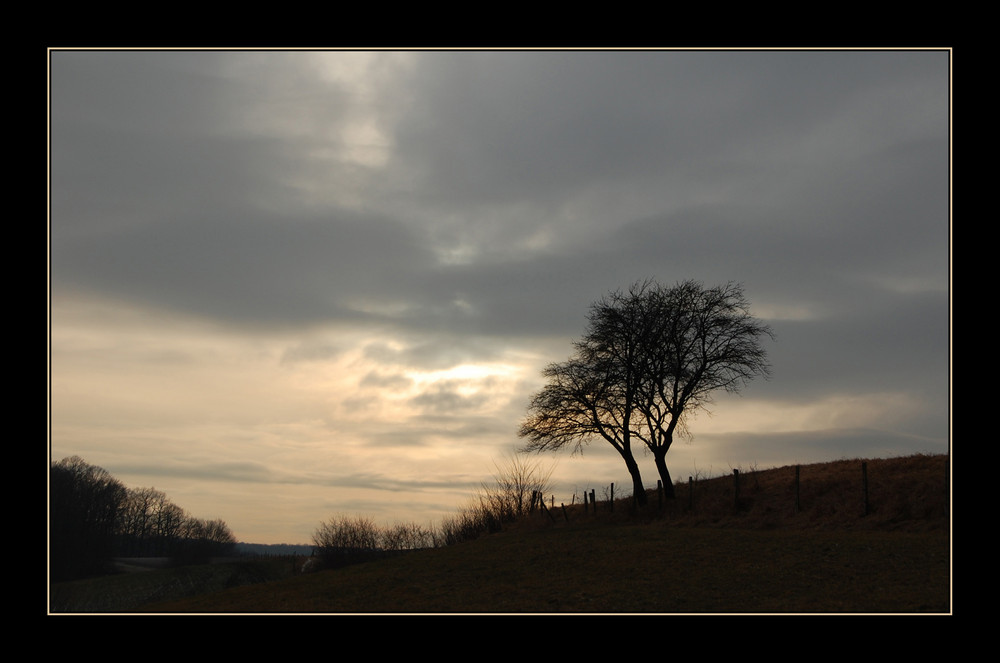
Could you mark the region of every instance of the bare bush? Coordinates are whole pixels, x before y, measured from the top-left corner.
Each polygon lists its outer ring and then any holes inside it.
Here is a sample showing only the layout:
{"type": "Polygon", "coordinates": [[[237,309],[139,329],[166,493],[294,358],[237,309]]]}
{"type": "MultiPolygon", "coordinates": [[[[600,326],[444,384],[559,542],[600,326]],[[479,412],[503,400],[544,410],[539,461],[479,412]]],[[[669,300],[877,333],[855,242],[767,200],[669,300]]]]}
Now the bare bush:
{"type": "Polygon", "coordinates": [[[379,547],[384,550],[393,551],[412,550],[431,547],[435,546],[435,538],[433,532],[429,529],[415,523],[397,523],[380,531],[380,540],[379,547]]]}
{"type": "Polygon", "coordinates": [[[474,502],[471,506],[461,510],[454,516],[445,518],[440,526],[441,537],[445,545],[452,545],[477,538],[480,534],[489,530],[487,524],[481,521],[474,502]]]}
{"type": "Polygon", "coordinates": [[[526,515],[531,508],[533,494],[543,495],[550,490],[551,467],[545,468],[538,461],[528,460],[524,455],[512,454],[501,464],[494,462],[495,472],[489,482],[484,482],[465,508],[452,518],[445,519],[442,525],[442,540],[448,545],[476,538],[481,534],[500,531],[504,526],[526,515]]]}
{"type": "Polygon", "coordinates": [[[312,539],[316,554],[321,563],[314,564],[312,568],[334,568],[348,564],[373,560],[404,551],[432,547],[438,544],[439,539],[432,530],[414,523],[398,523],[388,527],[379,527],[372,519],[362,516],[333,516],[314,532],[312,539]]]}
{"type": "Polygon", "coordinates": [[[380,539],[378,528],[371,519],[361,516],[350,517],[346,516],[333,516],[326,522],[322,523],[313,535],[313,544],[319,549],[377,549],[380,539]]]}
{"type": "Polygon", "coordinates": [[[549,481],[553,468],[543,468],[539,462],[527,460],[523,455],[512,454],[502,466],[494,462],[496,470],[492,478],[492,484],[483,484],[482,491],[483,502],[491,507],[491,511],[501,516],[505,522],[525,515],[531,506],[531,499],[536,494],[543,495],[550,490],[549,481]]]}

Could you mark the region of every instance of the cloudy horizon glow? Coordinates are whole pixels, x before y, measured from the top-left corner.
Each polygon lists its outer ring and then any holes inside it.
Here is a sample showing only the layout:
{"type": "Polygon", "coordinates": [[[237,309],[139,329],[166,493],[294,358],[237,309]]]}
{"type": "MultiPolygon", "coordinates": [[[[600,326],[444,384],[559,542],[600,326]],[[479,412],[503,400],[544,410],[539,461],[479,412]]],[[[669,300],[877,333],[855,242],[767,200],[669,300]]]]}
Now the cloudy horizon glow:
{"type": "MultiPolygon", "coordinates": [[[[743,283],[753,313],[773,328],[777,340],[766,342],[773,373],[690,420],[692,439],[676,441],[666,459],[675,478],[797,463],[950,451],[950,53],[944,50],[800,51],[54,51],[50,53],[51,460],[77,455],[133,487],[155,487],[194,517],[224,519],[241,542],[306,544],[320,522],[336,514],[367,515],[381,522],[435,523],[456,512],[522,442],[515,434],[546,364],[568,358],[595,299],[641,279],[743,283]]],[[[546,455],[557,502],[611,482],[630,485],[623,463],[607,444],[595,441],[580,455],[546,455]]],[[[652,457],[639,458],[646,485],[656,486],[652,457]]]]}

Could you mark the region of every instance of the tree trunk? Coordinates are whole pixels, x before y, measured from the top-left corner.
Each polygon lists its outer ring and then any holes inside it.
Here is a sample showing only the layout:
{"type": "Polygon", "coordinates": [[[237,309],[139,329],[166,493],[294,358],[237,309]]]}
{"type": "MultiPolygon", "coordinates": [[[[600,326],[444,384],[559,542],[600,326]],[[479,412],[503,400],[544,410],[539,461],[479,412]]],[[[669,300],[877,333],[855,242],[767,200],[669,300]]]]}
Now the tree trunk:
{"type": "Polygon", "coordinates": [[[654,452],[655,464],[659,474],[661,481],[665,497],[672,499],[675,498],[675,490],[671,479],[670,474],[665,462],[666,450],[662,453],[654,452]]]}
{"type": "Polygon", "coordinates": [[[633,494],[637,505],[644,506],[647,502],[647,497],[638,465],[630,454],[622,453],[622,455],[633,482],[633,494]]]}

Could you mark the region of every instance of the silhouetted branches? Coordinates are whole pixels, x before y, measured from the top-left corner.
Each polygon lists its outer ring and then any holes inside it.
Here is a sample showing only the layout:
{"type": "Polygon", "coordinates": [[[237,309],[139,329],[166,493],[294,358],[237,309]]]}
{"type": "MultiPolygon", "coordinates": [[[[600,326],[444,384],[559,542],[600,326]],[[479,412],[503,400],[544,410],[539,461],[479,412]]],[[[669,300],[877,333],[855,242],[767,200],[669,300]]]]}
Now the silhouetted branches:
{"type": "Polygon", "coordinates": [[[110,572],[112,557],[133,557],[146,556],[171,557],[178,563],[206,562],[210,557],[228,555],[237,541],[223,520],[202,520],[188,516],[182,509],[169,501],[164,493],[151,488],[127,489],[104,469],[89,464],[75,456],[52,464],[50,471],[49,529],[50,572],[53,580],[64,580],[110,572]]]}
{"type": "Polygon", "coordinates": [[[496,471],[491,481],[482,484],[479,491],[456,516],[444,520],[441,526],[441,538],[446,545],[474,539],[485,533],[499,532],[506,524],[513,522],[527,513],[531,508],[531,499],[534,494],[544,494],[550,490],[549,482],[551,470],[516,454],[505,460],[504,464],[495,464],[496,471]]]}
{"type": "Polygon", "coordinates": [[[753,318],[741,285],[732,283],[707,289],[693,280],[667,288],[650,279],[633,284],[627,292],[614,291],[591,306],[585,336],[574,344],[575,352],[568,361],[549,365],[542,374],[548,379],[544,388],[533,397],[518,435],[527,439],[526,451],[557,450],[571,444],[575,452],[594,439],[605,439],[624,460],[640,503],[645,503],[645,493],[633,448],[640,443],[653,454],[658,473],[670,497],[674,489],[664,460],[676,434],[684,433],[686,413],[707,407],[714,391],[737,392],[754,377],[770,375],[761,336],[774,337],[769,327],[753,318]]]}
{"type": "Polygon", "coordinates": [[[380,527],[372,519],[362,516],[333,516],[317,528],[312,537],[315,555],[321,560],[323,566],[331,568],[377,559],[392,554],[435,546],[437,542],[432,531],[414,523],[400,523],[387,527],[380,527]]]}
{"type": "Polygon", "coordinates": [[[106,572],[112,556],[119,510],[125,501],[127,493],[125,487],[102,468],[87,464],[80,457],[72,456],[52,465],[50,472],[49,520],[50,570],[53,579],[60,580],[81,577],[106,572]]]}

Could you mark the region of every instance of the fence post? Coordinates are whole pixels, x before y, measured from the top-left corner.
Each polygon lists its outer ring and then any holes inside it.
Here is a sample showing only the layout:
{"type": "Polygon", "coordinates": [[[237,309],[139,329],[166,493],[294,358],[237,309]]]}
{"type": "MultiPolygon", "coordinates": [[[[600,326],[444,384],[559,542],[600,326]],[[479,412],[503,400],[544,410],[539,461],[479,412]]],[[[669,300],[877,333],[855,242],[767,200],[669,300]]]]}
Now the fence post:
{"type": "Polygon", "coordinates": [[[596,514],[597,511],[596,506],[595,491],[593,488],[590,493],[590,498],[594,513],[596,514]]]}
{"type": "Polygon", "coordinates": [[[614,483],[610,483],[610,496],[609,505],[610,511],[614,512],[613,511],[614,507],[614,483]]]}
{"type": "Polygon", "coordinates": [[[552,523],[555,523],[555,519],[550,510],[544,506],[544,500],[543,496],[539,490],[538,496],[539,498],[539,504],[540,510],[546,514],[549,518],[552,523]]]}
{"type": "Polygon", "coordinates": [[[689,475],[689,510],[693,510],[693,477],[689,475]]]}
{"type": "Polygon", "coordinates": [[[734,507],[738,508],[739,498],[739,469],[734,469],[734,507]]]}

